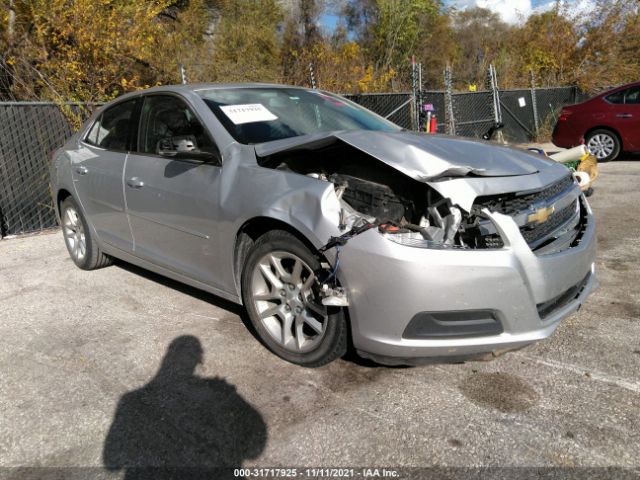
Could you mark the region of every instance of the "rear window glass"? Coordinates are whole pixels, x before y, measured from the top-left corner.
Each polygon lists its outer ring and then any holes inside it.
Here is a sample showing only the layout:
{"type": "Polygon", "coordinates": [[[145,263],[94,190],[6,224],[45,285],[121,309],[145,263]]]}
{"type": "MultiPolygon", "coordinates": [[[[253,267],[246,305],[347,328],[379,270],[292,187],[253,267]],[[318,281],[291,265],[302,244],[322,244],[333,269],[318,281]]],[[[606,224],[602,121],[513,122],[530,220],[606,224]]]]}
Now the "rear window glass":
{"type": "Polygon", "coordinates": [[[632,87],[614,93],[609,95],[605,97],[608,102],[614,104],[640,104],[640,87],[632,87]]]}
{"type": "Polygon", "coordinates": [[[96,121],[85,138],[85,142],[98,147],[110,150],[123,151],[128,151],[131,139],[131,124],[137,100],[133,100],[125,101],[107,109],[96,121]]]}

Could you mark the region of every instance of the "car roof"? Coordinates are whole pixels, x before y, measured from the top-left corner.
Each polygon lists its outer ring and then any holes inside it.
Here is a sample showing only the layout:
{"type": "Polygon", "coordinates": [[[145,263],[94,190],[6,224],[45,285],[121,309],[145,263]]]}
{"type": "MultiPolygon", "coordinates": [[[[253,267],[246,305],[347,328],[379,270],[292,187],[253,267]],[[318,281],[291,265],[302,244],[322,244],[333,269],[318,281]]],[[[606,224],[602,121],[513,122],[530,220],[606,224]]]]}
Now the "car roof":
{"type": "Polygon", "coordinates": [[[609,89],[597,95],[596,97],[602,97],[607,96],[612,93],[613,93],[633,87],[640,87],[640,81],[636,81],[638,82],[634,82],[609,89]]]}
{"type": "Polygon", "coordinates": [[[183,84],[167,85],[157,86],[124,94],[117,97],[106,104],[110,106],[114,104],[137,96],[154,93],[164,93],[168,92],[179,93],[195,92],[209,90],[220,89],[243,88],[266,88],[299,89],[308,89],[308,87],[302,87],[298,86],[268,83],[249,82],[243,83],[203,83],[183,84]]]}
{"type": "Polygon", "coordinates": [[[165,85],[153,87],[135,92],[135,93],[142,94],[149,92],[166,91],[182,92],[189,91],[196,91],[218,89],[245,88],[273,88],[302,89],[306,87],[269,83],[262,83],[253,82],[249,83],[201,83],[185,84],[165,85]]]}

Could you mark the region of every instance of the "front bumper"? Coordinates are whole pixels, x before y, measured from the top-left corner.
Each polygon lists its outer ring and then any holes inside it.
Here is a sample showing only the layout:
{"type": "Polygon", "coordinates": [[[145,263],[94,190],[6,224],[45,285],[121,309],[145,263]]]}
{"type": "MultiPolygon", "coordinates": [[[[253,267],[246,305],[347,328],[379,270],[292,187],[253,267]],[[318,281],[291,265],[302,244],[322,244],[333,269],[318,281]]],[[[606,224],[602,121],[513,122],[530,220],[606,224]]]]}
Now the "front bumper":
{"type": "Polygon", "coordinates": [[[531,250],[511,217],[492,213],[492,220],[505,241],[505,247],[496,250],[429,249],[417,248],[393,243],[373,229],[353,239],[343,248],[340,258],[340,281],[349,293],[349,309],[354,347],[365,356],[387,363],[417,363],[423,357],[463,357],[514,349],[550,336],[561,320],[577,310],[597,285],[594,268],[596,249],[595,222],[584,197],[586,224],[578,244],[555,253],[538,255],[531,250]],[[407,338],[406,329],[412,319],[421,312],[465,312],[491,311],[502,327],[499,334],[424,338],[407,338]]]}

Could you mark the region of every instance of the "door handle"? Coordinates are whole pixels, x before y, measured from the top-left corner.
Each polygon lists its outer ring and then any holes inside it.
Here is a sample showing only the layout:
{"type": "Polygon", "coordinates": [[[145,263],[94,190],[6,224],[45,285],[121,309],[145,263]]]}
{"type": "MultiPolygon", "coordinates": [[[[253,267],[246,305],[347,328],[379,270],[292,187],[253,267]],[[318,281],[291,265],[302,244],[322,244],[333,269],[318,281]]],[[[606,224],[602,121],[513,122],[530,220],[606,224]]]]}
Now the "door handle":
{"type": "Polygon", "coordinates": [[[84,166],[79,166],[74,170],[80,175],[85,175],[87,172],[88,174],[88,169],[84,166]]]}
{"type": "Polygon", "coordinates": [[[137,177],[132,177],[127,180],[127,184],[129,187],[138,189],[144,186],[144,182],[142,181],[137,177]]]}
{"type": "Polygon", "coordinates": [[[615,116],[618,118],[632,118],[633,116],[632,114],[628,113],[622,113],[624,114],[619,114],[615,116]]]}

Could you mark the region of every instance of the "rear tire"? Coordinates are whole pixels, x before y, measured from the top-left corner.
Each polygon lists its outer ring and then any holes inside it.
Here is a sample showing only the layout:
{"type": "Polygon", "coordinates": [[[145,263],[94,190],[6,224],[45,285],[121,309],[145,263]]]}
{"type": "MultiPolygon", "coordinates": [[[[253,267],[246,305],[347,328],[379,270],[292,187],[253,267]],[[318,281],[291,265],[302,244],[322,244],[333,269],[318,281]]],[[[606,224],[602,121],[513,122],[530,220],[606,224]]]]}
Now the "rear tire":
{"type": "Polygon", "coordinates": [[[258,239],[250,251],[243,268],[241,284],[243,301],[251,322],[260,339],[268,349],[283,359],[295,364],[312,368],[324,365],[344,355],[347,349],[348,330],[343,308],[327,307],[321,304],[315,273],[321,268],[319,258],[296,237],[285,231],[275,230],[267,233],[258,239]]]}
{"type": "Polygon", "coordinates": [[[621,149],[621,142],[618,136],[612,131],[605,129],[598,129],[591,132],[586,136],[585,141],[587,147],[591,154],[595,156],[599,162],[606,162],[614,160],[619,156],[621,149]]]}
{"type": "Polygon", "coordinates": [[[92,235],[86,220],[80,208],[72,197],[68,197],[60,204],[60,215],[65,244],[71,258],[78,267],[84,270],[92,270],[105,267],[112,264],[112,259],[101,251],[92,235]]]}

